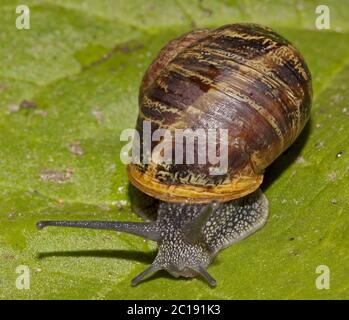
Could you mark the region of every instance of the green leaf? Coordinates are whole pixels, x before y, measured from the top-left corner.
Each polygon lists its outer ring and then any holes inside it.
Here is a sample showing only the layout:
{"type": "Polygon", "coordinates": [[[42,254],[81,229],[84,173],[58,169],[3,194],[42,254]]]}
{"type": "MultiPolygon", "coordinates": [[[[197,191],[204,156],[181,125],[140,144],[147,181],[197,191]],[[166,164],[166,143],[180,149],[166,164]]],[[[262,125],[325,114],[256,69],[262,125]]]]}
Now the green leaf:
{"type": "Polygon", "coordinates": [[[349,45],[349,1],[327,1],[331,15],[331,30],[315,29],[315,9],[322,1],[250,1],[246,0],[158,1],[58,0],[52,1],[26,0],[31,16],[31,30],[17,30],[15,7],[22,1],[2,0],[0,7],[1,26],[0,37],[0,197],[0,299],[242,299],[265,298],[290,299],[349,299],[349,220],[348,216],[349,196],[349,45]],[[140,220],[130,209],[126,171],[119,156],[123,143],[118,140],[122,129],[134,127],[138,108],[137,101],[138,89],[143,73],[158,51],[167,41],[195,27],[216,27],[222,24],[247,21],[261,23],[272,27],[294,43],[303,54],[313,75],[314,97],[311,120],[296,143],[267,170],[263,188],[270,202],[270,216],[267,225],[259,232],[220,253],[209,270],[219,283],[214,290],[200,279],[175,279],[161,271],[135,288],[130,286],[130,280],[152,262],[156,250],[155,244],[130,235],[79,229],[52,229],[37,231],[34,224],[40,219],[69,219],[140,220]],[[330,290],[318,290],[315,285],[318,265],[327,265],[330,269],[330,290]],[[30,268],[30,290],[16,289],[16,268],[21,264],[30,268]]]}

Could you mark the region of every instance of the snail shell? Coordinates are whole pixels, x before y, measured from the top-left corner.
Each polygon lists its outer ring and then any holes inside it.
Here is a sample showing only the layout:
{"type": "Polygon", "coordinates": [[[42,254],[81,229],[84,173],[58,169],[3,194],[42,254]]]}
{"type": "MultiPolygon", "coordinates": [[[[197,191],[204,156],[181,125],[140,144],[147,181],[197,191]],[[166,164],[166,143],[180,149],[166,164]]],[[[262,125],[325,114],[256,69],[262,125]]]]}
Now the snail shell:
{"type": "MultiPolygon", "coordinates": [[[[297,49],[288,41],[267,27],[251,24],[231,24],[212,30],[196,30],[172,41],[163,48],[156,59],[149,67],[142,81],[139,98],[140,109],[136,127],[143,143],[142,128],[144,120],[151,121],[151,131],[161,128],[172,130],[189,128],[193,130],[200,129],[228,129],[228,171],[220,175],[210,175],[210,164],[175,164],[150,163],[130,164],[128,170],[130,181],[139,189],[149,195],[162,200],[172,202],[190,201],[192,203],[206,203],[215,199],[221,202],[239,198],[256,190],[262,182],[264,169],[292,144],[302,130],[309,117],[312,97],[311,75],[303,58],[297,49]]],[[[158,142],[152,142],[151,149],[153,153],[158,142]]]]}

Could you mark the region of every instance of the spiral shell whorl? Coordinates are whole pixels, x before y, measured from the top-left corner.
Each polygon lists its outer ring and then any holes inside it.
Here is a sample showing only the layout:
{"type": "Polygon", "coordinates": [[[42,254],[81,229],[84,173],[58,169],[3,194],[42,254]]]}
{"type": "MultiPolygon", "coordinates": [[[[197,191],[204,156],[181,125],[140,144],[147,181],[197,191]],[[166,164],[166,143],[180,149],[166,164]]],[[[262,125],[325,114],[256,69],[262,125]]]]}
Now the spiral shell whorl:
{"type": "Polygon", "coordinates": [[[159,165],[153,163],[129,166],[129,174],[131,181],[144,192],[161,199],[171,201],[178,201],[186,197],[195,202],[206,202],[215,197],[223,201],[237,198],[254,191],[261,184],[264,169],[292,144],[303,128],[310,114],[312,91],[310,73],[300,53],[285,39],[268,28],[250,24],[232,24],[213,30],[197,30],[171,42],[164,48],[145,74],[140,92],[140,112],[137,123],[137,130],[141,133],[143,120],[152,121],[152,129],[165,128],[172,130],[179,128],[227,129],[229,133],[228,170],[225,175],[215,176],[209,174],[210,164],[181,164],[159,165]]]}

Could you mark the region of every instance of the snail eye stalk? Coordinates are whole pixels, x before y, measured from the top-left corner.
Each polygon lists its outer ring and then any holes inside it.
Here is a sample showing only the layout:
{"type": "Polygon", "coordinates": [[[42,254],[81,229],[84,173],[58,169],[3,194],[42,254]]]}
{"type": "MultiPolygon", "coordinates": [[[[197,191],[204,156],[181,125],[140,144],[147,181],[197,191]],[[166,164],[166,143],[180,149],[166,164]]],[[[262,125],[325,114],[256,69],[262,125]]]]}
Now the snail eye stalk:
{"type": "Polygon", "coordinates": [[[155,222],[133,222],[111,221],[90,221],[41,221],[37,223],[37,228],[42,229],[49,226],[60,227],[88,228],[89,229],[111,230],[128,233],[139,236],[149,240],[156,241],[160,241],[160,232],[155,222]]]}
{"type": "Polygon", "coordinates": [[[219,208],[220,204],[221,203],[217,201],[213,201],[202,209],[198,216],[191,221],[187,223],[183,226],[183,233],[186,240],[191,243],[196,243],[202,241],[203,237],[203,229],[210,216],[219,208]]]}

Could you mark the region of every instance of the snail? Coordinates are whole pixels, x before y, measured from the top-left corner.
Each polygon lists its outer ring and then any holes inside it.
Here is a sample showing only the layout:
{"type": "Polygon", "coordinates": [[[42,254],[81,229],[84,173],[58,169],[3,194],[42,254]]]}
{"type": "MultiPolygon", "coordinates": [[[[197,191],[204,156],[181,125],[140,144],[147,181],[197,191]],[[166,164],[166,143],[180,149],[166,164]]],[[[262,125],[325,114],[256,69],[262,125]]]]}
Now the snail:
{"type": "MultiPolygon", "coordinates": [[[[151,161],[143,161],[128,164],[127,169],[130,182],[138,190],[154,202],[151,208],[156,213],[147,222],[75,221],[40,221],[37,225],[40,229],[47,226],[60,226],[116,230],[140,236],[158,243],[158,253],[152,264],[132,280],[132,285],[136,285],[149,274],[162,269],[175,276],[191,277],[202,276],[213,287],[217,282],[206,270],[219,251],[248,236],[263,226],[268,218],[268,200],[260,189],[265,169],[294,142],[301,132],[310,116],[312,93],[311,74],[301,54],[291,43],[269,28],[254,24],[231,24],[214,29],[195,30],[169,42],[161,51],[148,68],[143,78],[139,94],[139,112],[136,128],[143,143],[142,126],[146,120],[152,124],[151,132],[160,128],[172,131],[179,129],[224,129],[228,131],[227,152],[227,170],[221,173],[211,174],[212,164],[202,163],[163,163],[154,161],[154,155],[161,140],[151,142],[151,161]]],[[[199,149],[195,147],[194,153],[198,157],[199,149]]]]}

